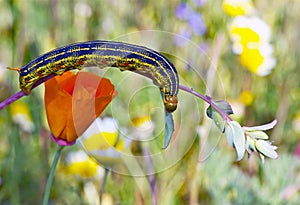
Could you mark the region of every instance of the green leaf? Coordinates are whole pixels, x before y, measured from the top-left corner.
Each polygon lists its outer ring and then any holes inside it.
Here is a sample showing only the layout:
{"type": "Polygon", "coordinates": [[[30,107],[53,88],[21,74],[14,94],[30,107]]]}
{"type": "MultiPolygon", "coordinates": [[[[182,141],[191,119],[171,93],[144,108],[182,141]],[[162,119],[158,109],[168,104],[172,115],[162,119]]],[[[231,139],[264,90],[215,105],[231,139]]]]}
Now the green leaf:
{"type": "Polygon", "coordinates": [[[245,146],[248,153],[250,154],[255,151],[256,153],[257,151],[255,146],[255,142],[251,137],[247,136],[246,139],[247,137],[246,141],[246,145],[245,146]]]}
{"type": "Polygon", "coordinates": [[[163,149],[166,149],[169,144],[170,141],[173,133],[174,131],[174,123],[172,114],[165,111],[165,120],[164,137],[164,142],[163,149]]]}
{"type": "MultiPolygon", "coordinates": [[[[224,133],[225,131],[226,120],[210,105],[207,109],[206,112],[207,116],[212,119],[221,132],[224,133]]],[[[229,103],[223,100],[222,101],[218,101],[214,102],[222,111],[229,115],[234,113],[233,112],[232,109],[229,103]]]]}
{"type": "Polygon", "coordinates": [[[277,120],[276,119],[271,122],[263,125],[258,126],[250,127],[243,126],[243,129],[246,131],[264,131],[272,129],[277,124],[277,120]]]}
{"type": "Polygon", "coordinates": [[[213,119],[213,116],[214,110],[211,106],[210,104],[206,111],[207,116],[212,119],[213,119]]]}
{"type": "Polygon", "coordinates": [[[226,120],[217,112],[213,112],[213,114],[212,118],[215,124],[222,133],[226,132],[225,131],[226,120]]]}
{"type": "Polygon", "coordinates": [[[209,106],[206,111],[208,117],[212,119],[213,120],[215,124],[222,133],[224,133],[225,129],[226,120],[214,109],[210,106],[209,106]]]}
{"type": "Polygon", "coordinates": [[[256,139],[260,139],[267,140],[269,137],[265,132],[261,131],[249,131],[251,132],[246,132],[247,135],[251,137],[256,139]]]}
{"type": "Polygon", "coordinates": [[[233,111],[230,104],[226,101],[225,100],[222,100],[214,102],[218,107],[228,115],[234,114],[233,113],[233,111]]]}
{"type": "Polygon", "coordinates": [[[235,121],[231,121],[227,123],[225,131],[225,134],[229,144],[230,144],[235,148],[237,155],[237,161],[240,161],[244,156],[245,150],[245,139],[244,132],[239,123],[235,121]]]}
{"type": "Polygon", "coordinates": [[[229,122],[226,126],[225,133],[226,138],[228,143],[229,144],[233,147],[235,147],[233,138],[235,137],[233,136],[234,134],[232,129],[230,125],[229,126],[229,122]]]}
{"type": "Polygon", "coordinates": [[[275,150],[277,149],[277,147],[272,145],[267,141],[263,140],[257,140],[255,144],[256,148],[259,152],[265,156],[269,157],[270,158],[274,159],[278,158],[278,155],[275,150]]]}
{"type": "MultiPolygon", "coordinates": [[[[224,112],[228,115],[233,114],[233,111],[230,104],[226,101],[225,100],[221,100],[219,101],[215,101],[214,104],[216,105],[224,112]]],[[[213,112],[215,112],[215,109],[210,105],[207,109],[206,113],[208,114],[206,115],[212,119],[213,115],[213,112]]]]}

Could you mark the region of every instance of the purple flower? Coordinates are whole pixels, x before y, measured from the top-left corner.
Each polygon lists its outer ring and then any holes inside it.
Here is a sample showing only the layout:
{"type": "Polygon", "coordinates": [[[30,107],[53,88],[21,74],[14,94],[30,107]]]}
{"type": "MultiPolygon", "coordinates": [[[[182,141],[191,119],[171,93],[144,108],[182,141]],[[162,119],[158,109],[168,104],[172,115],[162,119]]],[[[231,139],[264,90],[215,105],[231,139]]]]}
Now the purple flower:
{"type": "Polygon", "coordinates": [[[192,9],[189,5],[185,3],[182,3],[178,5],[176,9],[175,14],[178,19],[186,21],[189,26],[193,32],[197,35],[204,35],[206,32],[206,25],[205,25],[203,20],[201,14],[192,10],[192,9]]]}
{"type": "Polygon", "coordinates": [[[202,7],[206,2],[206,0],[193,0],[193,1],[197,7],[202,7]]]}
{"type": "Polygon", "coordinates": [[[175,14],[178,19],[183,20],[188,20],[189,17],[193,12],[189,5],[185,3],[182,3],[178,5],[175,11],[175,14]]]}
{"type": "Polygon", "coordinates": [[[206,32],[206,26],[203,21],[202,16],[198,13],[194,12],[189,16],[188,21],[188,23],[194,32],[198,35],[204,35],[206,32]]]}

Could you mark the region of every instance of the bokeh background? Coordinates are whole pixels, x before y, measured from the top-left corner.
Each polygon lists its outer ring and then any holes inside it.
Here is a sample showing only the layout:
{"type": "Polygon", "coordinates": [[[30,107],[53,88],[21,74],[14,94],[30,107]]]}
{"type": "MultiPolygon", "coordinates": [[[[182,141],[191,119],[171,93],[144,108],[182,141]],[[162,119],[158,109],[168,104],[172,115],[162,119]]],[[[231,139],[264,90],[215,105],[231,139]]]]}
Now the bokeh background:
{"type": "MultiPolygon", "coordinates": [[[[278,122],[275,128],[268,132],[270,139],[278,148],[279,158],[275,160],[266,158],[264,164],[256,154],[237,163],[235,153],[205,114],[206,104],[187,94],[179,92],[180,108],[174,115],[175,121],[176,138],[185,138],[182,154],[155,174],[156,190],[151,189],[148,176],[133,177],[128,173],[111,172],[107,177],[102,204],[150,204],[155,202],[162,204],[300,204],[300,190],[299,166],[300,148],[298,144],[300,136],[300,72],[299,68],[300,44],[300,15],[298,10],[300,3],[296,0],[274,1],[240,1],[237,7],[233,6],[238,1],[207,0],[173,1],[127,0],[94,1],[74,0],[28,0],[0,0],[0,97],[1,101],[18,91],[18,72],[6,70],[6,67],[20,67],[40,55],[54,48],[80,41],[101,39],[122,41],[148,46],[165,54],[174,64],[178,71],[181,82],[204,94],[211,95],[214,100],[226,99],[232,106],[235,113],[232,117],[242,125],[251,126],[267,123],[276,118],[278,122]],[[253,46],[250,50],[243,46],[249,42],[253,46]],[[252,18],[260,19],[251,23],[252,18]]],[[[50,132],[46,120],[43,102],[43,85],[27,97],[14,103],[0,112],[0,204],[40,204],[43,196],[45,185],[56,146],[49,138],[50,132]]],[[[159,94],[150,81],[139,76],[108,70],[103,73],[115,84],[119,94],[115,100],[100,117],[118,120],[118,133],[127,133],[132,136],[129,144],[124,142],[132,155],[144,155],[146,150],[152,153],[159,153],[163,140],[162,131],[163,125],[162,104],[159,94]],[[146,147],[134,135],[151,139],[146,147]]],[[[100,158],[87,164],[71,165],[78,160],[86,163],[87,157],[80,158],[82,146],[76,145],[64,150],[51,192],[51,204],[97,204],[99,195],[105,176],[103,165],[98,167],[100,158]],[[76,157],[70,159],[75,152],[76,157]]]]}

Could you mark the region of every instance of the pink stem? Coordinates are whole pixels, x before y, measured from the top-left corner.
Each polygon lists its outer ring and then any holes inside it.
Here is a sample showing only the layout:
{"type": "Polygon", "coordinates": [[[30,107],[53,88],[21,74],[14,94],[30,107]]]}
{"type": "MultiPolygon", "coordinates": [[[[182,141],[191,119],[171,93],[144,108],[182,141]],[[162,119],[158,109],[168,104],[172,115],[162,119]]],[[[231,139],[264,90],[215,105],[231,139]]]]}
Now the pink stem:
{"type": "MultiPolygon", "coordinates": [[[[22,91],[19,91],[3,101],[3,102],[0,103],[0,110],[1,110],[8,106],[9,105],[22,97],[28,95],[25,93],[21,90],[22,91]]],[[[34,84],[32,88],[33,89],[41,84],[46,81],[50,79],[56,75],[54,74],[52,74],[46,77],[41,79],[34,84]]]]}
{"type": "Polygon", "coordinates": [[[183,85],[179,85],[179,89],[180,89],[187,92],[192,94],[195,95],[195,96],[200,98],[209,104],[221,115],[222,115],[222,117],[228,121],[232,121],[232,119],[221,109],[212,101],[210,96],[205,96],[199,93],[191,88],[187,87],[183,85]]]}

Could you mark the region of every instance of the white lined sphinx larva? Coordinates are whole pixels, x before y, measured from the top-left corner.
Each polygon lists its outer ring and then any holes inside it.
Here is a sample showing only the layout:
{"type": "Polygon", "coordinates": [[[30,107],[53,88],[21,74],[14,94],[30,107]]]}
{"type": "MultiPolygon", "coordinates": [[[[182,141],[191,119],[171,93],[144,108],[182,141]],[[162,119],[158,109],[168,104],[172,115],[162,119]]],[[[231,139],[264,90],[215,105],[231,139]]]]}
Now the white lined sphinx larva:
{"type": "Polygon", "coordinates": [[[80,69],[85,66],[97,66],[101,68],[108,67],[118,67],[122,71],[127,70],[136,72],[153,80],[153,83],[159,87],[163,95],[165,107],[167,112],[173,112],[177,106],[177,97],[179,81],[177,72],[174,66],[166,57],[155,51],[146,47],[119,42],[98,40],[94,41],[82,42],[73,44],[58,48],[42,55],[33,60],[26,65],[19,69],[20,76],[19,80],[21,90],[26,93],[29,94],[32,88],[37,81],[52,74],[61,74],[67,70],[80,69]]]}

